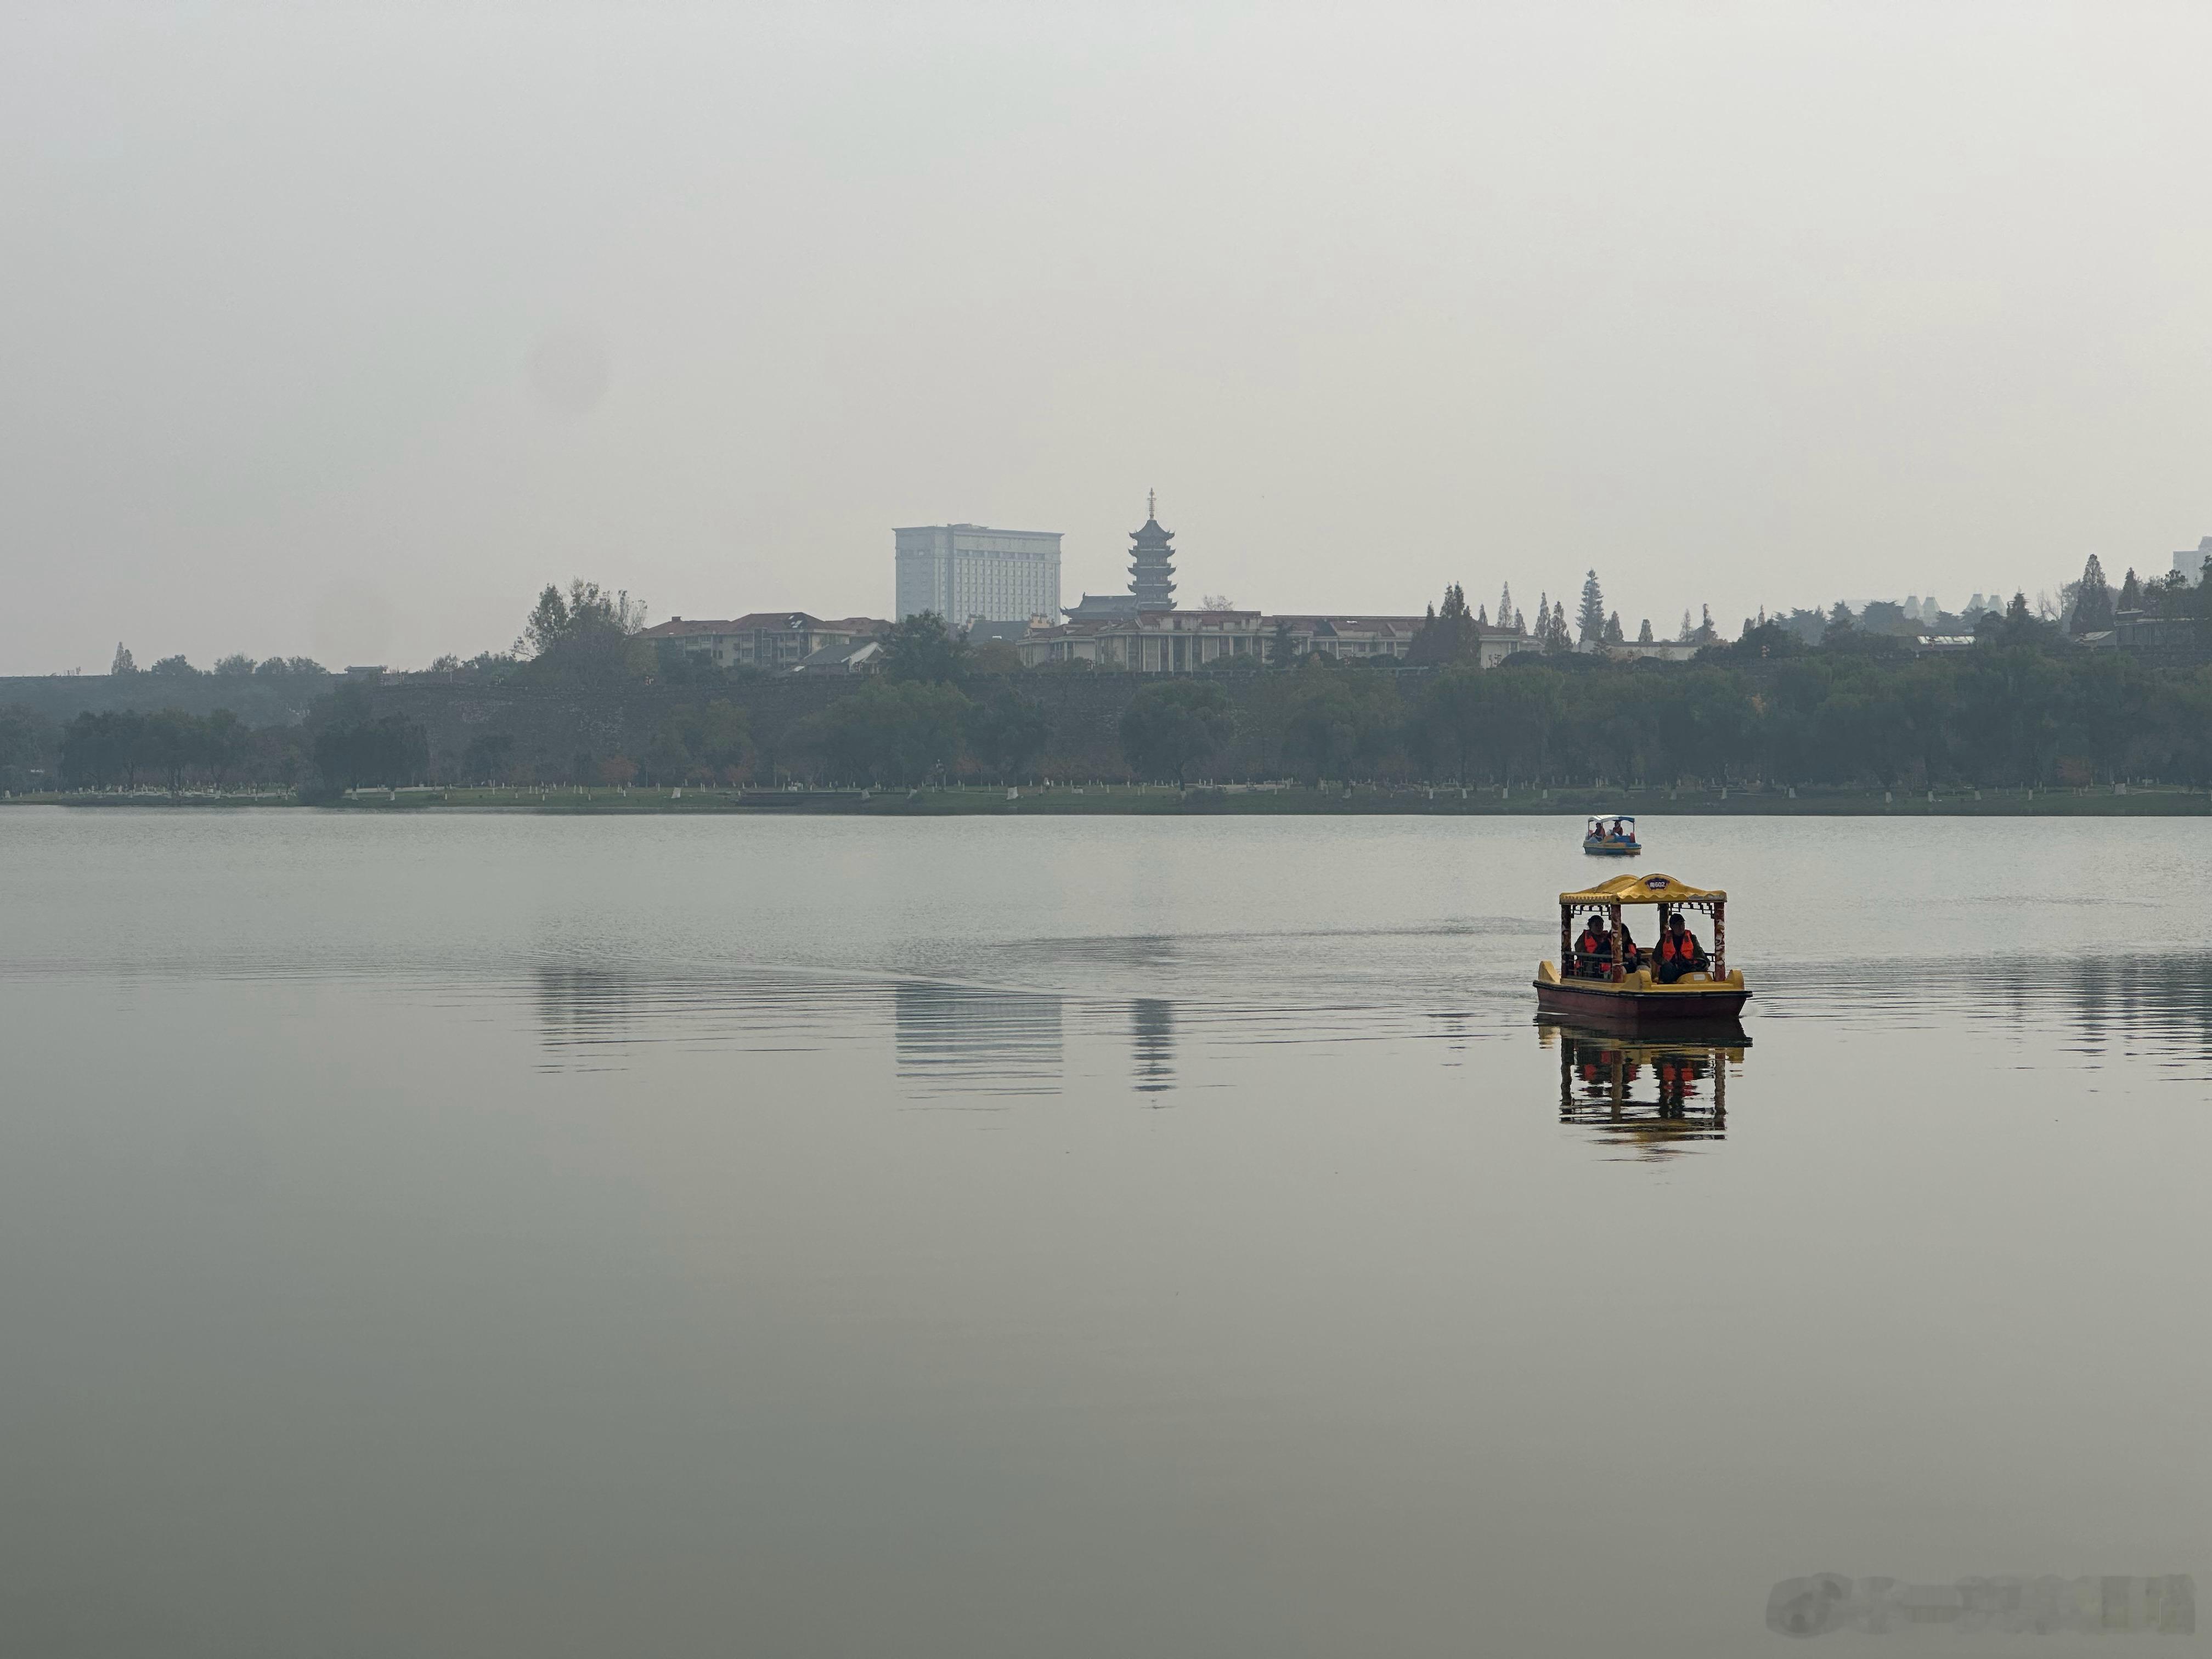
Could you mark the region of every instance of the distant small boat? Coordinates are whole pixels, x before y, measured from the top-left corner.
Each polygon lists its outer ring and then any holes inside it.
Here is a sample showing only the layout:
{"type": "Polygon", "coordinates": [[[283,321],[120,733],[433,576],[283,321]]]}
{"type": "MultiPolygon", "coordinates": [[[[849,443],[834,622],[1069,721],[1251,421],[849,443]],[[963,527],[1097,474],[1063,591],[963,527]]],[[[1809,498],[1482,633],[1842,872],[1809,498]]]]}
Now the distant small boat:
{"type": "Polygon", "coordinates": [[[1613,856],[1636,856],[1642,851],[1637,835],[1635,817],[1628,815],[1616,815],[1610,817],[1598,817],[1589,819],[1583,849],[1589,854],[1613,856]]]}

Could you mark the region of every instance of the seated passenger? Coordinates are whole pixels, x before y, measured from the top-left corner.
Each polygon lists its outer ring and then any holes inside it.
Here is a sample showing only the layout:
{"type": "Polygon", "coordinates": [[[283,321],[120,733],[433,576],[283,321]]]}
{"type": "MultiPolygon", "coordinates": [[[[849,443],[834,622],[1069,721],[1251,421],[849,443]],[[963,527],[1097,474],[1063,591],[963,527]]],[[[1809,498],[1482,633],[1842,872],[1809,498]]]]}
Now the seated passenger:
{"type": "Polygon", "coordinates": [[[1583,931],[1577,941],[1575,951],[1577,969],[1585,976],[1600,976],[1603,971],[1602,965],[1611,958],[1611,941],[1601,916],[1594,915],[1587,919],[1583,931]]]}
{"type": "Polygon", "coordinates": [[[1671,915],[1665,932],[1662,934],[1656,953],[1658,963],[1657,976],[1662,983],[1674,983],[1686,973],[1707,969],[1708,960],[1696,937],[1688,932],[1680,912],[1671,915]]]}
{"type": "Polygon", "coordinates": [[[1642,964],[1642,955],[1624,918],[1619,928],[1621,961],[1625,973],[1634,973],[1642,964]]]}

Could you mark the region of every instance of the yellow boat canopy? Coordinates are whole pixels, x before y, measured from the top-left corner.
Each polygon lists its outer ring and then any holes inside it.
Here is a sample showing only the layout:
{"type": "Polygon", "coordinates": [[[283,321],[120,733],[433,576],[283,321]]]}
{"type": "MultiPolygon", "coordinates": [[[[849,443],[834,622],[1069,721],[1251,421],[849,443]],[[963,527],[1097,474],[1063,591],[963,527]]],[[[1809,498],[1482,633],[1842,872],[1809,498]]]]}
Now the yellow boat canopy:
{"type": "Polygon", "coordinates": [[[1560,893],[1560,903],[1566,907],[1601,906],[1618,904],[1664,904],[1678,902],[1723,902],[1727,899],[1725,890],[1698,889],[1668,875],[1656,874],[1625,874],[1590,889],[1560,893]]]}

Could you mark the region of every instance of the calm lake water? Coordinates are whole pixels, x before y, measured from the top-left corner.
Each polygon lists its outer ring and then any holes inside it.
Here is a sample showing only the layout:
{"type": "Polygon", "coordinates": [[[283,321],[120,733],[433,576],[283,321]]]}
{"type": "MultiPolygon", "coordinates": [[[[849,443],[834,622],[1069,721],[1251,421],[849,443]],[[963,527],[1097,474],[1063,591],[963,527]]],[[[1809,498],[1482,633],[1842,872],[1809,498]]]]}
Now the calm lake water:
{"type": "MultiPolygon", "coordinates": [[[[1792,1576],[2200,1575],[2212,1562],[2204,1271],[2212,1247],[2212,824],[2154,822],[1644,818],[1646,868],[1730,889],[1729,954],[1753,981],[1747,1048],[1626,1052],[1536,1026],[1528,976],[1556,945],[1556,892],[1614,872],[1578,854],[1579,820],[842,821],[7,810],[0,835],[0,1650],[51,1656],[1724,1656],[1782,1651],[1768,1598],[1792,1576]]],[[[1960,1653],[2112,1651],[2107,1638],[1959,1633],[1887,1643],[1960,1653]]],[[[2126,1650],[2197,1651],[2204,1637],[2168,1634],[2126,1650]]]]}

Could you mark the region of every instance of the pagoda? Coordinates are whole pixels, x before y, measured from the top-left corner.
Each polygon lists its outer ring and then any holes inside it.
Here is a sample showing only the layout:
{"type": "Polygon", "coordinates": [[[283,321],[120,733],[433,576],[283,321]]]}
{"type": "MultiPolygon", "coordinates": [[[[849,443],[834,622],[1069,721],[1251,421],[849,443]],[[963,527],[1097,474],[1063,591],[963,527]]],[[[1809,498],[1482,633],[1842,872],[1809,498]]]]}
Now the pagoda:
{"type": "Polygon", "coordinates": [[[1148,518],[1144,526],[1132,534],[1131,589],[1139,611],[1164,611],[1174,609],[1173,557],[1172,534],[1157,523],[1155,493],[1147,491],[1148,518]]]}

